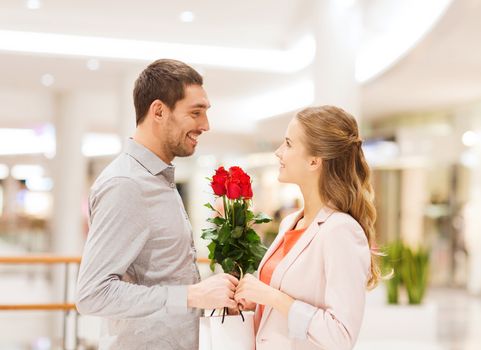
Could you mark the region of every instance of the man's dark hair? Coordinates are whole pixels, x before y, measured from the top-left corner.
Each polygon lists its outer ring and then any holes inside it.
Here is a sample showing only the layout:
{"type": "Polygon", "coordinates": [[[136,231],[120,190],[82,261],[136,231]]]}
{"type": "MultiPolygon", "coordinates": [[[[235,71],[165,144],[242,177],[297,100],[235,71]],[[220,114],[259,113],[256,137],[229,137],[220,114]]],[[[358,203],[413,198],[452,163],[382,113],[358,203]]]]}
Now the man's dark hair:
{"type": "Polygon", "coordinates": [[[175,108],[175,104],[185,96],[185,87],[191,85],[203,85],[203,77],[191,67],[184,63],[176,60],[168,59],[160,59],[152,63],[140,74],[135,83],[133,94],[134,103],[136,114],[136,126],[142,123],[152,102],[157,99],[161,101],[172,110],[175,108]]]}

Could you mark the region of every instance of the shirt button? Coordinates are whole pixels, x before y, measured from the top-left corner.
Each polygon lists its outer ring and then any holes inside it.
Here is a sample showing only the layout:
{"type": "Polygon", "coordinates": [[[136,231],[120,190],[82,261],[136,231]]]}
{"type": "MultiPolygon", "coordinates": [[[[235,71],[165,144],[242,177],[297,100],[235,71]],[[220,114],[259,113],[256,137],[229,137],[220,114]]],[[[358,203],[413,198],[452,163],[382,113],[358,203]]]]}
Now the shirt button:
{"type": "Polygon", "coordinates": [[[175,188],[175,183],[170,183],[170,187],[173,188],[175,188]]]}

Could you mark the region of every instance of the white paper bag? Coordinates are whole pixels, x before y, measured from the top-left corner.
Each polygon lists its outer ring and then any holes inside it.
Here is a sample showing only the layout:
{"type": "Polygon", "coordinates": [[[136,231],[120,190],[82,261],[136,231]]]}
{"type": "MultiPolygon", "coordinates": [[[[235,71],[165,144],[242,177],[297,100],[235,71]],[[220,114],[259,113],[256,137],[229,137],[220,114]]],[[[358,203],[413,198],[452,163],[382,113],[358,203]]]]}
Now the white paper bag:
{"type": "Polygon", "coordinates": [[[226,315],[224,319],[224,323],[222,323],[222,316],[200,317],[199,340],[199,350],[255,350],[254,319],[254,312],[243,312],[244,322],[240,315],[226,315]]]}

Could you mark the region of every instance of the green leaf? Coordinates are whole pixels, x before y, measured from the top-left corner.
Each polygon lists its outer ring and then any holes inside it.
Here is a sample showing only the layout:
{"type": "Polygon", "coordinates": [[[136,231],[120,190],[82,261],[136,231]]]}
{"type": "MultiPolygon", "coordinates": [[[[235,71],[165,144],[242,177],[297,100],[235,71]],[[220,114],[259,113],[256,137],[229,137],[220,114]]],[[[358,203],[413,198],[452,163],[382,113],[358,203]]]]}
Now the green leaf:
{"type": "Polygon", "coordinates": [[[210,240],[217,239],[217,228],[211,228],[207,229],[202,229],[201,239],[210,240]]]}
{"type": "Polygon", "coordinates": [[[228,224],[224,224],[219,231],[218,236],[218,238],[221,243],[225,243],[230,237],[231,232],[230,227],[228,224]]]}
{"type": "Polygon", "coordinates": [[[208,218],[207,221],[214,224],[214,225],[219,226],[220,226],[226,222],[226,219],[223,218],[219,216],[212,218],[208,218]]]}
{"type": "Polygon", "coordinates": [[[258,243],[254,244],[250,244],[250,251],[254,256],[255,257],[259,259],[262,259],[267,249],[267,248],[262,245],[258,243]]]}
{"type": "Polygon", "coordinates": [[[221,263],[221,265],[225,273],[229,273],[233,271],[235,266],[234,261],[230,258],[225,258],[221,263]]]}
{"type": "Polygon", "coordinates": [[[215,271],[215,267],[216,263],[215,260],[211,260],[210,264],[210,268],[213,273],[215,271]]]}
{"type": "Polygon", "coordinates": [[[270,217],[263,213],[258,213],[254,218],[254,222],[257,224],[263,223],[267,223],[273,220],[270,217]]]}
{"type": "Polygon", "coordinates": [[[257,243],[261,241],[259,236],[257,234],[253,229],[248,229],[247,233],[246,234],[246,238],[248,242],[253,243],[257,243]]]}
{"type": "Polygon", "coordinates": [[[251,210],[247,210],[246,213],[246,221],[247,223],[253,220],[255,216],[253,212],[251,210]]]}
{"type": "Polygon", "coordinates": [[[208,258],[210,259],[214,259],[216,246],[217,245],[214,241],[210,243],[207,247],[209,251],[209,254],[208,258]]]}
{"type": "Polygon", "coordinates": [[[216,211],[216,210],[210,203],[206,203],[205,205],[204,203],[204,207],[206,207],[214,211],[216,211]]]}
{"type": "Polygon", "coordinates": [[[237,238],[241,237],[242,234],[244,229],[242,226],[236,226],[232,232],[232,236],[233,238],[237,238]]]}
{"type": "Polygon", "coordinates": [[[216,246],[216,242],[211,242],[207,247],[210,253],[214,253],[216,246]]]}
{"type": "Polygon", "coordinates": [[[228,244],[227,244],[223,246],[221,252],[223,257],[227,257],[231,254],[229,254],[231,251],[231,246],[228,244]]]}
{"type": "Polygon", "coordinates": [[[244,251],[239,249],[233,249],[233,250],[229,252],[230,257],[235,261],[237,261],[241,259],[244,254],[244,251]]]}

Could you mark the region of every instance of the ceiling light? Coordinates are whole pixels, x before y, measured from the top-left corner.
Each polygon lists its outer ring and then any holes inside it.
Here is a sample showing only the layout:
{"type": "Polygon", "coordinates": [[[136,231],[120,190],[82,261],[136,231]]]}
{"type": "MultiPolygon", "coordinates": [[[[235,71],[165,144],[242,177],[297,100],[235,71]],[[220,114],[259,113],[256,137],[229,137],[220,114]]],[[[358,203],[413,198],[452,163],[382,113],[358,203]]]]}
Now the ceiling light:
{"type": "Polygon", "coordinates": [[[468,147],[472,147],[478,144],[480,140],[480,135],[473,131],[469,130],[470,131],[466,131],[462,136],[462,141],[464,145],[468,147]]]}
{"type": "Polygon", "coordinates": [[[95,71],[99,69],[100,65],[100,64],[99,60],[95,59],[89,59],[86,64],[88,69],[92,71],[95,71]]]}
{"type": "Polygon", "coordinates": [[[41,1],[39,0],[27,0],[26,3],[26,7],[31,10],[35,10],[39,9],[42,5],[41,1]]]}
{"type": "Polygon", "coordinates": [[[53,181],[51,178],[47,177],[33,177],[26,179],[26,184],[27,188],[31,191],[35,191],[46,192],[51,191],[53,188],[53,181]]]}
{"type": "Polygon", "coordinates": [[[190,11],[185,11],[180,14],[180,19],[182,22],[189,23],[193,21],[195,17],[194,13],[190,11]]]}
{"type": "Polygon", "coordinates": [[[88,157],[101,156],[114,155],[118,154],[121,150],[122,145],[119,136],[114,134],[98,133],[88,133],[83,137],[82,146],[82,152],[84,156],[88,157]]]}
{"type": "Polygon", "coordinates": [[[4,164],[0,164],[0,180],[2,179],[6,179],[8,177],[9,173],[9,168],[8,166],[4,164]]]}
{"type": "Polygon", "coordinates": [[[60,34],[47,33],[0,30],[0,51],[33,53],[68,56],[132,60],[146,62],[150,62],[161,57],[169,57],[193,64],[222,67],[226,68],[283,73],[291,73],[299,71],[309,66],[314,60],[316,45],[314,37],[310,35],[306,35],[288,49],[255,49],[217,46],[179,44],[150,41],[60,34]]]}
{"type": "Polygon", "coordinates": [[[44,74],[43,76],[42,74],[41,81],[42,85],[48,87],[52,86],[55,81],[54,77],[50,74],[44,74]]]}
{"type": "Polygon", "coordinates": [[[243,103],[236,108],[236,113],[239,117],[251,120],[256,121],[308,106],[314,102],[314,82],[310,79],[301,79],[288,85],[272,89],[267,92],[244,98],[243,103]]]}
{"type": "Polygon", "coordinates": [[[55,151],[55,136],[47,129],[44,131],[39,132],[32,129],[22,129],[0,128],[0,147],[0,155],[31,154],[51,153],[55,151]]]}
{"type": "Polygon", "coordinates": [[[28,165],[20,164],[12,167],[11,172],[12,177],[19,180],[25,180],[30,178],[41,177],[42,177],[44,173],[44,169],[42,166],[38,165],[28,165]]]}

